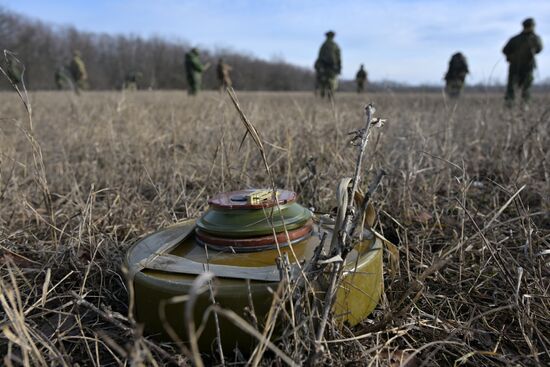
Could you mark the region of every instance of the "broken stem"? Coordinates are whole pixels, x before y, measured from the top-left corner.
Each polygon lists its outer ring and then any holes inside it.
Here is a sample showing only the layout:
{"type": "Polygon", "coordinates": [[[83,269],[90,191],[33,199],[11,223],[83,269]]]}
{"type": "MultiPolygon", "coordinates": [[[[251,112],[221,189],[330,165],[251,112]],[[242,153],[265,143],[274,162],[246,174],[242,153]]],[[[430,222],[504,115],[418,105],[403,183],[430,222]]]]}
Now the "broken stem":
{"type": "MultiPolygon", "coordinates": [[[[362,217],[362,212],[356,212],[354,205],[354,195],[358,188],[360,182],[363,159],[368,144],[369,132],[372,122],[372,116],[374,112],[374,107],[369,103],[365,108],[365,128],[356,132],[358,138],[360,138],[360,147],[356,162],[354,176],[351,182],[351,190],[344,192],[343,187],[339,187],[339,191],[344,195],[339,198],[339,203],[337,219],[340,223],[335,223],[335,230],[332,236],[337,236],[338,240],[332,244],[336,246],[331,246],[331,257],[335,259],[328,288],[325,297],[324,306],[320,323],[315,336],[315,349],[308,363],[313,364],[321,350],[321,343],[336,294],[337,286],[341,278],[346,256],[351,251],[351,243],[352,229],[356,216],[362,217]],[[346,212],[342,217],[342,211],[346,212]],[[347,195],[347,201],[344,196],[347,195]]],[[[340,185],[344,183],[348,189],[349,179],[344,179],[340,185]]]]}
{"type": "Polygon", "coordinates": [[[377,175],[374,179],[369,186],[368,190],[364,197],[360,207],[359,215],[357,215],[355,220],[351,229],[351,236],[354,236],[357,229],[362,222],[363,216],[362,214],[366,212],[368,205],[373,194],[377,189],[383,177],[387,173],[381,169],[377,174],[377,175]]]}

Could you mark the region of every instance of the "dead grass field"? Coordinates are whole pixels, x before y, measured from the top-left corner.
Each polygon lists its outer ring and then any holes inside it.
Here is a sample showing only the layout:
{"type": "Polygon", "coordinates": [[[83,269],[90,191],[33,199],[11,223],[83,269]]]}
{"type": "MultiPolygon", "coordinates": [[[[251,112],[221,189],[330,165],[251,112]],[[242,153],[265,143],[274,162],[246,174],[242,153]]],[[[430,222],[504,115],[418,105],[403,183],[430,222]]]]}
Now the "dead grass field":
{"type": "MultiPolygon", "coordinates": [[[[386,125],[372,133],[367,156],[367,170],[372,177],[381,166],[388,173],[374,199],[379,215],[378,229],[400,246],[400,277],[386,277],[386,295],[371,318],[358,328],[344,332],[347,341],[330,343],[327,365],[390,366],[389,356],[409,358],[409,366],[550,365],[550,203],[550,95],[536,95],[529,112],[504,109],[501,95],[469,94],[455,104],[438,94],[339,94],[334,107],[301,93],[238,93],[243,108],[263,136],[277,186],[298,191],[303,204],[328,212],[334,205],[334,192],[339,178],[353,174],[355,151],[348,146],[348,132],[361,126],[364,103],[374,102],[378,116],[389,119],[386,125]]],[[[127,291],[120,267],[125,249],[138,238],[161,227],[202,213],[208,197],[220,191],[269,185],[258,153],[249,138],[238,150],[245,130],[227,96],[210,91],[192,99],[181,92],[141,92],[125,95],[114,92],[89,92],[79,98],[63,92],[32,92],[33,135],[22,103],[14,93],[0,93],[0,326],[0,353],[6,366],[31,365],[56,366],[151,365],[187,360],[175,347],[145,338],[127,317],[127,291]]],[[[263,364],[280,365],[275,356],[267,354],[263,364]]],[[[281,347],[300,363],[289,344],[281,347]]],[[[243,362],[231,352],[225,362],[243,362]]]]}

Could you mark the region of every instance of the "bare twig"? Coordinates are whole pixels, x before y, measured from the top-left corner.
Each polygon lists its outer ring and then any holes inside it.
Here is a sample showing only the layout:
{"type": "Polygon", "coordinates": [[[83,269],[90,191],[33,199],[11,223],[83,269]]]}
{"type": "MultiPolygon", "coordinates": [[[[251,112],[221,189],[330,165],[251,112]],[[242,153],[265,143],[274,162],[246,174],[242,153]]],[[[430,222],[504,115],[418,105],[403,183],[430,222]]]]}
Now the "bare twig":
{"type": "MultiPolygon", "coordinates": [[[[336,293],[338,285],[341,279],[343,266],[347,255],[352,249],[351,239],[353,227],[353,223],[357,221],[356,217],[362,217],[363,213],[357,211],[353,204],[355,193],[358,189],[361,176],[364,155],[366,151],[368,140],[373,119],[374,108],[372,104],[365,106],[365,127],[357,131],[354,141],[359,141],[359,150],[356,161],[354,175],[352,179],[345,179],[341,181],[337,191],[338,205],[338,212],[331,245],[331,252],[330,256],[334,259],[329,282],[325,297],[320,323],[317,329],[315,337],[315,346],[314,351],[309,359],[309,364],[314,363],[322,349],[321,343],[336,293]],[[348,189],[351,182],[351,189],[348,189]]],[[[373,192],[378,184],[373,186],[373,192]]]]}

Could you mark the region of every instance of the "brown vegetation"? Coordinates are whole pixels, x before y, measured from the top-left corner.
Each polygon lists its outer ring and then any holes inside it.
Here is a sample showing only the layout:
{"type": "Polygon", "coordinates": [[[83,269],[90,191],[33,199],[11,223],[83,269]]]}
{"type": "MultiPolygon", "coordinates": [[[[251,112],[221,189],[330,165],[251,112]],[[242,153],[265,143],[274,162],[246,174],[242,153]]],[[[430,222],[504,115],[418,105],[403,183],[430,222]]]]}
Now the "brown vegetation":
{"type": "MultiPolygon", "coordinates": [[[[369,142],[367,169],[371,176],[381,167],[388,173],[374,198],[379,216],[378,230],[400,246],[400,277],[386,277],[386,294],[374,314],[359,327],[336,335],[326,333],[327,364],[382,365],[408,360],[409,365],[546,365],[550,362],[549,259],[550,224],[549,209],[550,177],[549,96],[537,95],[529,112],[503,109],[501,95],[469,95],[454,104],[438,94],[376,94],[366,97],[338,94],[334,108],[306,93],[239,93],[242,108],[261,133],[277,186],[298,191],[304,204],[326,213],[335,205],[334,194],[339,178],[353,175],[356,151],[348,146],[348,132],[361,126],[364,103],[374,101],[378,116],[389,119],[385,128],[374,131],[369,142]]],[[[250,139],[238,149],[245,130],[227,96],[209,92],[192,99],[181,92],[86,92],[79,98],[67,93],[44,92],[32,94],[33,118],[32,130],[25,110],[14,93],[2,93],[0,107],[0,320],[0,351],[5,365],[116,365],[128,362],[149,364],[188,361],[177,347],[145,337],[128,316],[126,285],[120,267],[126,248],[142,235],[185,218],[195,217],[205,209],[207,198],[220,191],[269,185],[261,158],[250,139]]],[[[302,363],[308,356],[297,353],[297,344],[284,339],[277,345],[294,360],[302,363]]],[[[237,353],[226,351],[225,362],[243,361],[237,353]]],[[[277,365],[278,356],[266,354],[262,363],[277,365]]]]}

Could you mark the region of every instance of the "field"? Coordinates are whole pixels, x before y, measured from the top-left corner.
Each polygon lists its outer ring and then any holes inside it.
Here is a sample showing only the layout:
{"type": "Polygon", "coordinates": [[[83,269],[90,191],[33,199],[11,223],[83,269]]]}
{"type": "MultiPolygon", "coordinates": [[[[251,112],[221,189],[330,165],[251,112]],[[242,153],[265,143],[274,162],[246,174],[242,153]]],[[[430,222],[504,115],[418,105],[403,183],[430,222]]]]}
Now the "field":
{"type": "MultiPolygon", "coordinates": [[[[469,94],[456,103],[439,94],[385,93],[365,95],[339,94],[333,107],[308,93],[238,93],[241,106],[264,140],[268,159],[279,187],[297,191],[303,204],[325,213],[335,205],[334,193],[339,179],[353,174],[356,151],[349,146],[348,132],[361,127],[365,102],[374,102],[377,115],[388,122],[371,133],[365,170],[371,179],[381,167],[387,173],[373,199],[379,216],[378,230],[399,246],[400,276],[386,276],[385,294],[376,312],[360,326],[338,336],[326,335],[327,340],[347,338],[345,342],[330,342],[324,364],[345,365],[397,366],[406,359],[409,366],[459,365],[472,366],[520,365],[527,366],[550,364],[550,198],[550,95],[536,95],[528,111],[504,109],[501,94],[469,94]]],[[[227,95],[209,91],[193,99],[181,92],[89,92],[77,97],[67,93],[49,92],[31,93],[32,121],[16,93],[0,93],[0,305],[0,351],[5,365],[161,365],[168,362],[186,364],[189,358],[173,345],[159,343],[143,335],[128,315],[126,282],[120,268],[125,250],[139,237],[182,219],[196,217],[206,208],[208,197],[221,191],[269,185],[259,153],[249,137],[239,149],[245,129],[227,95]]],[[[291,345],[280,345],[295,361],[304,362],[291,345]]],[[[262,364],[280,366],[277,356],[267,353],[262,364]]],[[[228,364],[243,362],[242,356],[231,352],[225,357],[228,364]]],[[[205,359],[216,365],[220,360],[213,355],[205,359]]]]}

